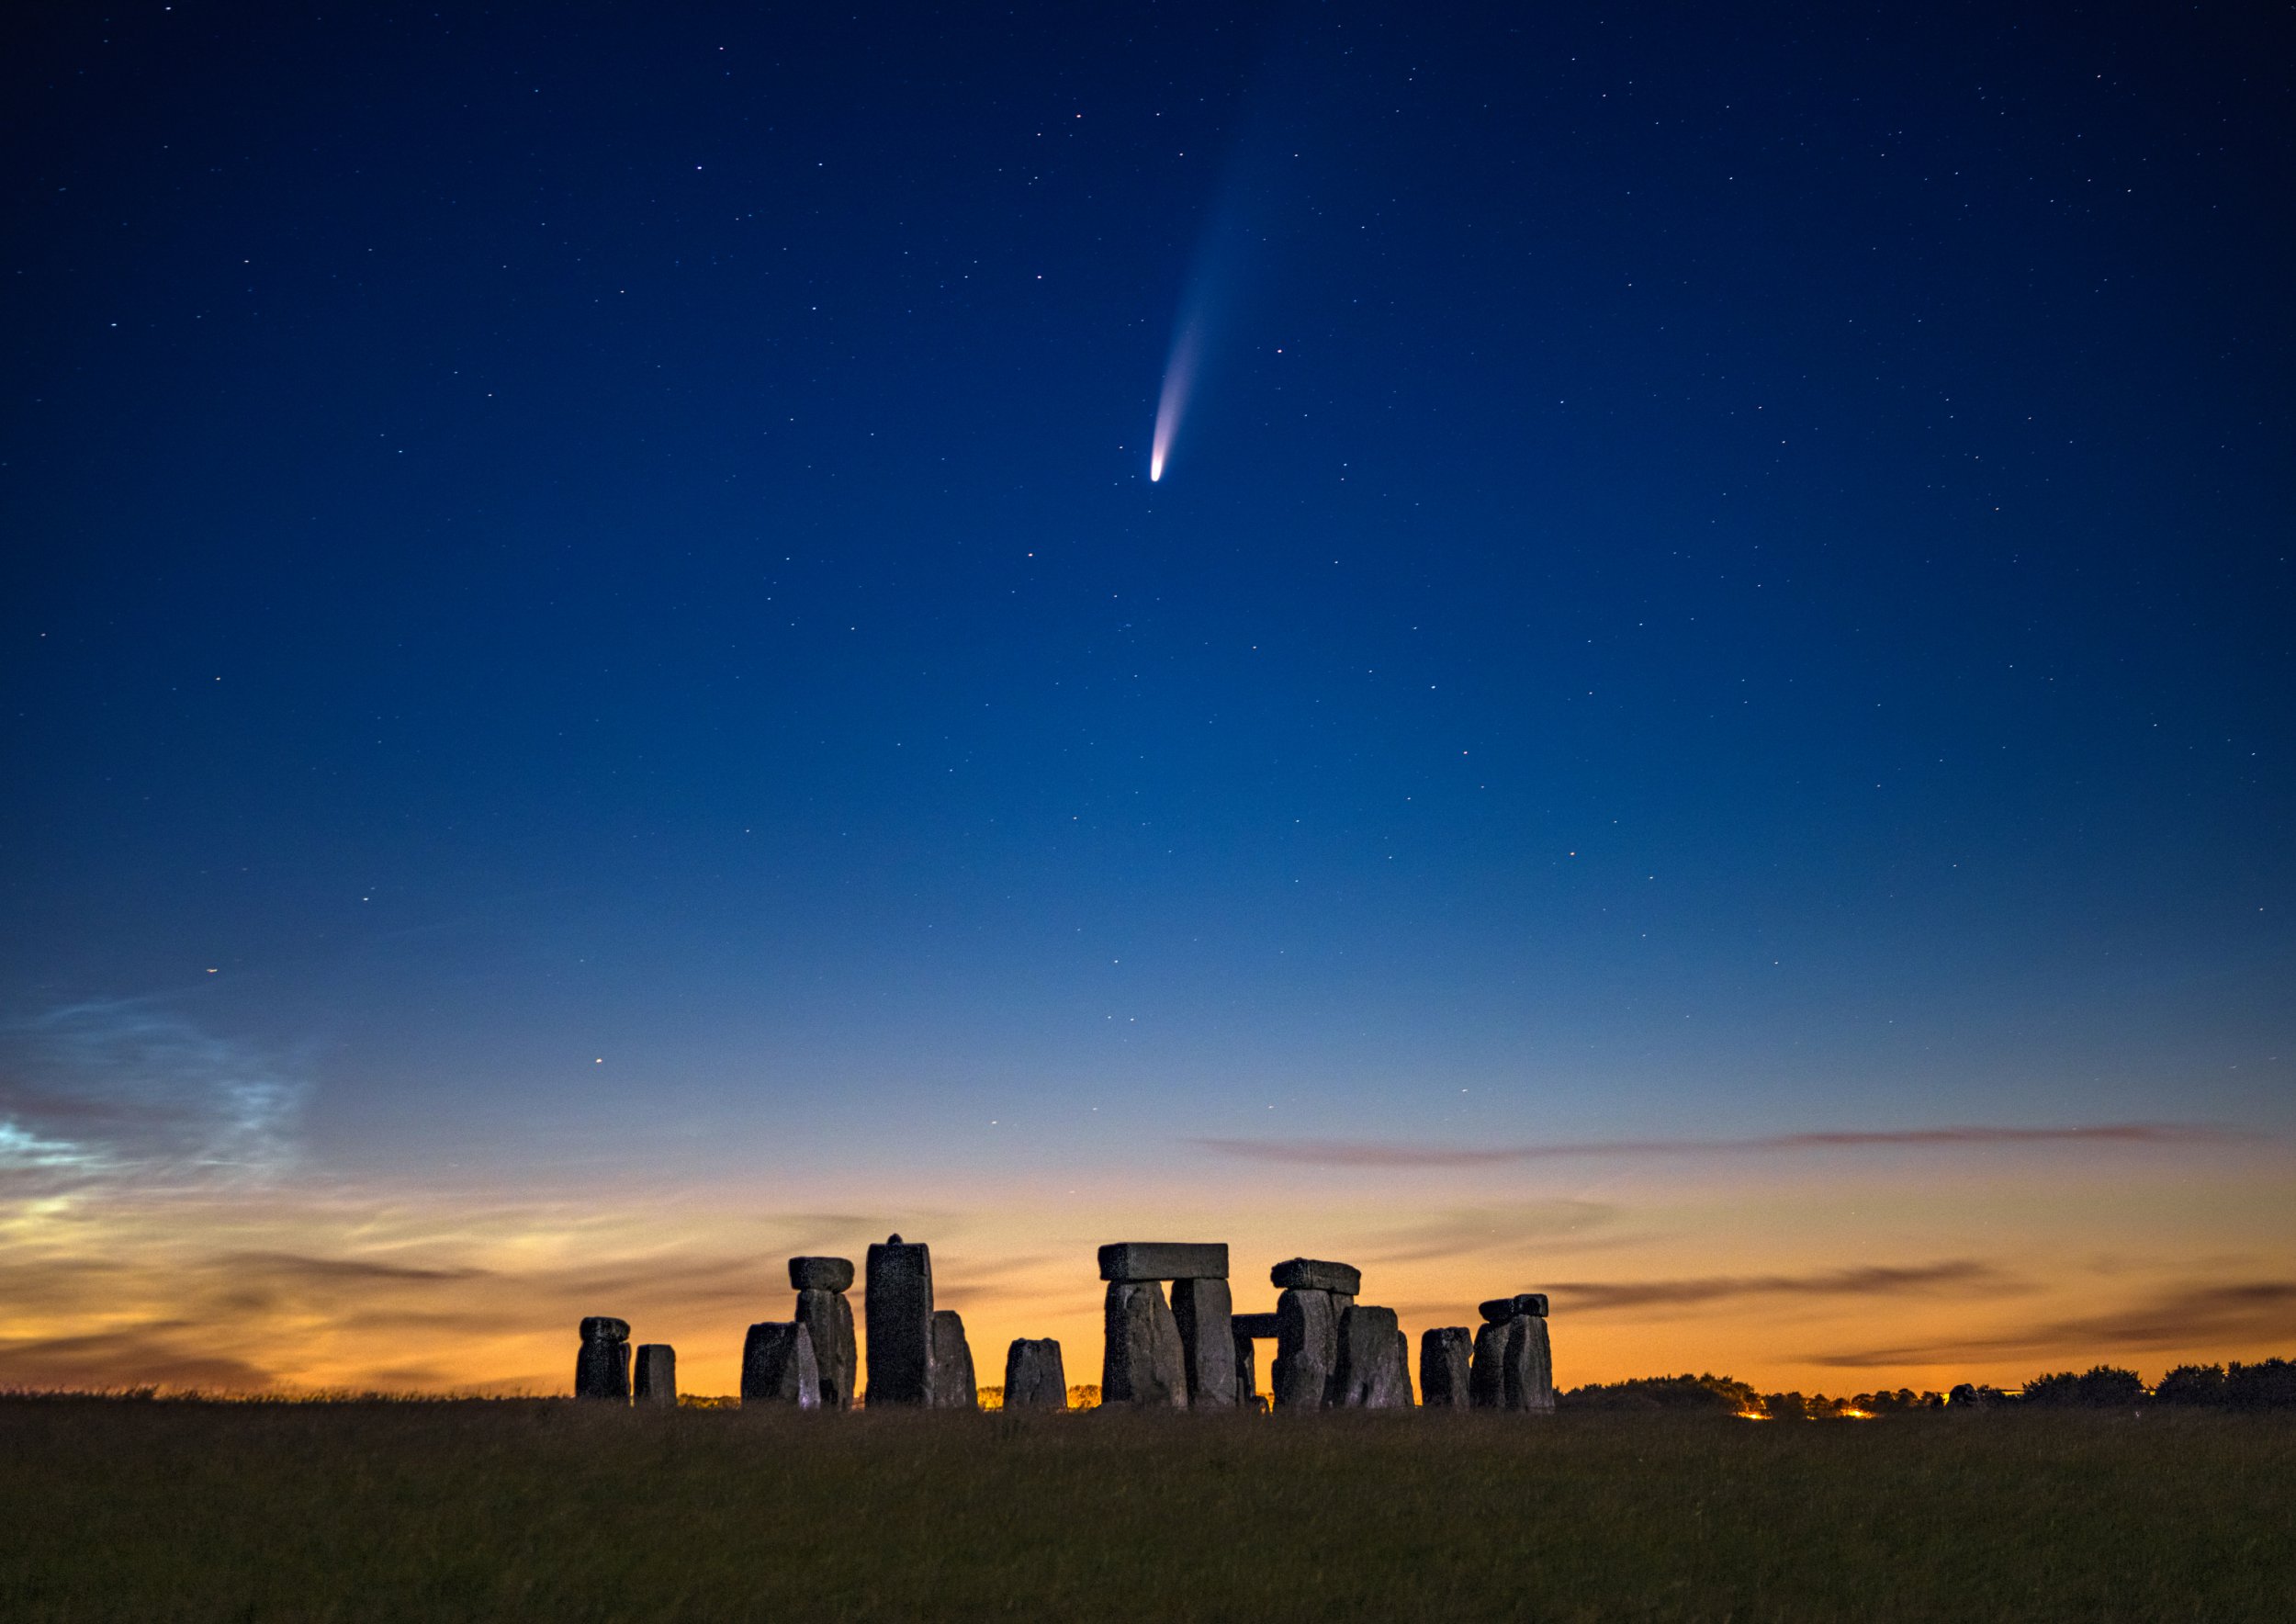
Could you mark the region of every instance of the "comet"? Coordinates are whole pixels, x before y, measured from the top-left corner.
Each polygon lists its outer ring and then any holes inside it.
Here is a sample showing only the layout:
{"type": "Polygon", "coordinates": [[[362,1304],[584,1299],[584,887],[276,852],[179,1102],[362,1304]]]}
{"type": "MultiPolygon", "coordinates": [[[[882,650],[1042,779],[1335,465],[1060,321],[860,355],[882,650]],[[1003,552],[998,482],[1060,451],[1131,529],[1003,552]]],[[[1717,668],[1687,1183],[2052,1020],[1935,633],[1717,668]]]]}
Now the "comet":
{"type": "Polygon", "coordinates": [[[1190,311],[1178,326],[1165,372],[1152,443],[1149,476],[1152,482],[1160,482],[1195,379],[1202,329],[1201,312],[1190,311]]]}

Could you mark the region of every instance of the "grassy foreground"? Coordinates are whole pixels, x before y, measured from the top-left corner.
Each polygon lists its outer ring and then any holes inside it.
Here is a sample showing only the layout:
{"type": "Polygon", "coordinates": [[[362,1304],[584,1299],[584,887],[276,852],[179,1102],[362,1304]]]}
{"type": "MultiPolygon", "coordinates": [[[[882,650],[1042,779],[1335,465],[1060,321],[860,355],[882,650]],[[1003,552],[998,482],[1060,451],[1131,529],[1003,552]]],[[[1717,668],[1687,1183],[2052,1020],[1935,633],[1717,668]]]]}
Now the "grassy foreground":
{"type": "Polygon", "coordinates": [[[1431,1415],[1222,1416],[600,1413],[558,1401],[244,1404],[0,1400],[0,1618],[284,1620],[934,1618],[1469,1619],[2283,1619],[2296,1615],[2296,1417],[2173,1414],[1915,1415],[1866,1424],[1754,1424],[1706,1417],[1431,1415]]]}

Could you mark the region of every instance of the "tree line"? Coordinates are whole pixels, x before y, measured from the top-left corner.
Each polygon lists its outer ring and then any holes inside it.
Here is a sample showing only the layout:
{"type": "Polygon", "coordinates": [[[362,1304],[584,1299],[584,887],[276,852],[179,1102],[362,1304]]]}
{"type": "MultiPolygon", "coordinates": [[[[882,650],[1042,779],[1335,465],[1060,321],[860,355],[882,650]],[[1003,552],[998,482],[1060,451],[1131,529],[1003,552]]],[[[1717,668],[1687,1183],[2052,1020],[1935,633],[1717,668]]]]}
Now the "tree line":
{"type": "Polygon", "coordinates": [[[2296,1408],[2296,1361],[2275,1358],[2257,1362],[2178,1366],[2149,1387],[2135,1370],[2100,1364],[2084,1372],[2066,1370],[2036,1375],[2017,1391],[1974,1383],[1959,1383],[1945,1393],[1898,1388],[1837,1397],[1795,1392],[1763,1393],[1749,1383],[1713,1374],[1688,1374],[1590,1384],[1559,1393],[1559,1408],[1592,1411],[1661,1411],[1726,1413],[1751,1419],[1859,1419],[1948,1407],[2121,1408],[2154,1404],[2184,1408],[2245,1411],[2296,1408]]]}

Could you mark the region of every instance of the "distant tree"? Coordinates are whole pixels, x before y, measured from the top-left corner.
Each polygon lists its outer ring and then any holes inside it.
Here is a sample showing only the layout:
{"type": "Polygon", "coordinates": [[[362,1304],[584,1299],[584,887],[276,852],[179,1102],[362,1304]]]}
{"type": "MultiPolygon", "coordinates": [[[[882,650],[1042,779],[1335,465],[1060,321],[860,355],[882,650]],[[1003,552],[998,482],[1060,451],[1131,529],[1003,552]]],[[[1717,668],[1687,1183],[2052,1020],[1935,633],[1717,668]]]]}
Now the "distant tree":
{"type": "Polygon", "coordinates": [[[2043,1406],[2069,1406],[2078,1403],[2080,1377],[2073,1371],[2067,1370],[2042,1375],[2027,1382],[2020,1395],[2026,1403],[2043,1406]]]}
{"type": "Polygon", "coordinates": [[[2134,1370],[2098,1364],[2077,1379],[2077,1401],[2083,1405],[2094,1407],[2122,1407],[2142,1403],[2147,1393],[2141,1378],[2134,1370]]]}
{"type": "Polygon", "coordinates": [[[1959,1409],[1972,1410],[1994,1407],[2011,1402],[2011,1396],[1990,1385],[1962,1383],[1954,1386],[1945,1400],[1939,1401],[1934,1393],[1923,1394],[1925,1404],[1939,1403],[1959,1409]]]}
{"type": "Polygon", "coordinates": [[[2243,1409],[2296,1408],[2296,1363],[2277,1357],[2256,1364],[2232,1363],[2225,1375],[2225,1399],[2231,1406],[2243,1409]]]}
{"type": "Polygon", "coordinates": [[[2220,1364],[2179,1366],[2167,1372],[2155,1389],[2155,1401],[2164,1404],[2189,1406],[2221,1406],[2226,1403],[2226,1373],[2220,1364]]]}
{"type": "Polygon", "coordinates": [[[1761,1402],[1761,1410],[1773,1419],[1802,1419],[1809,1417],[1808,1401],[1798,1392],[1765,1395],[1761,1402]]]}
{"type": "Polygon", "coordinates": [[[1631,1379],[1618,1382],[1588,1384],[1560,1394],[1559,1404],[1562,1408],[1617,1411],[1637,1410],[1730,1413],[1747,1410],[1758,1402],[1752,1387],[1725,1377],[1687,1375],[1631,1379]]]}

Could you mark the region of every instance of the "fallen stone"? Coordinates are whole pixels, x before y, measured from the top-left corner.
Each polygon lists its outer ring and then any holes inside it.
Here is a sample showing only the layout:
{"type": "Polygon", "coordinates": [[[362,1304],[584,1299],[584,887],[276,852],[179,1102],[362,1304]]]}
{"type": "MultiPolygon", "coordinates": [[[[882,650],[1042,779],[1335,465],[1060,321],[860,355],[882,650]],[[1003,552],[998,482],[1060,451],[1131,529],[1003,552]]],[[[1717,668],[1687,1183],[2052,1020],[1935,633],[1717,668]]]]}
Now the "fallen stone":
{"type": "Polygon", "coordinates": [[[675,1407],[678,1403],[674,1348],[670,1345],[639,1345],[636,1349],[634,1396],[638,1404],[675,1407]]]}
{"type": "Polygon", "coordinates": [[[1361,1270],[1341,1263],[1296,1257],[1274,1266],[1270,1280],[1279,1289],[1313,1290],[1346,1295],[1351,1298],[1360,1292],[1361,1270]]]}
{"type": "Polygon", "coordinates": [[[977,1385],[968,1343],[959,1313],[951,1310],[935,1311],[932,1323],[933,1348],[932,1408],[974,1409],[978,1407],[977,1385]]]}
{"type": "Polygon", "coordinates": [[[1479,1311],[1486,1323],[1502,1323],[1518,1316],[1547,1317],[1548,1299],[1546,1293],[1529,1292],[1485,1302],[1479,1305],[1479,1311]]]}
{"type": "Polygon", "coordinates": [[[1486,1322],[1475,1333],[1469,1379],[1469,1403],[1474,1408],[1497,1410],[1506,1408],[1504,1367],[1510,1329],[1513,1320],[1503,1322],[1486,1322]]]}
{"type": "Polygon", "coordinates": [[[1325,1404],[1337,1358],[1337,1322],[1330,1292],[1308,1288],[1289,1288],[1279,1295],[1277,1349],[1271,1374],[1273,1402],[1277,1409],[1313,1410],[1325,1404]]]}
{"type": "Polygon", "coordinates": [[[1556,1409],[1548,1322],[1545,1317],[1525,1314],[1508,1323],[1503,1382],[1506,1410],[1551,1415],[1556,1409]]]}
{"type": "Polygon", "coordinates": [[[1257,1409],[1261,1404],[1256,1382],[1256,1357],[1254,1337],[1239,1330],[1232,1333],[1232,1345],[1234,1359],[1236,1402],[1241,1408],[1257,1409]]]}
{"type": "Polygon", "coordinates": [[[1401,1336],[1394,1310],[1358,1303],[1340,1314],[1332,1403],[1337,1407],[1360,1408],[1410,1407],[1411,1402],[1407,1361],[1402,1356],[1401,1336]]]}
{"type": "Polygon", "coordinates": [[[610,1316],[588,1316],[580,1321],[580,1340],[574,1387],[576,1398],[627,1404],[631,1396],[629,1330],[627,1321],[610,1316]]]}
{"type": "Polygon", "coordinates": [[[817,1291],[842,1292],[850,1289],[854,1280],[854,1265],[850,1258],[824,1257],[794,1257],[788,1260],[789,1276],[793,1289],[800,1291],[817,1291]]]}
{"type": "Polygon", "coordinates": [[[867,1251],[864,1309],[868,1374],[865,1402],[871,1405],[929,1405],[932,1396],[933,1295],[929,1249],[927,1245],[904,1243],[896,1234],[884,1244],[872,1244],[867,1251]]]}
{"type": "Polygon", "coordinates": [[[858,1359],[853,1312],[850,1299],[840,1291],[816,1288],[799,1291],[795,1314],[797,1323],[805,1325],[814,1347],[823,1407],[850,1411],[855,1400],[858,1359]]]}
{"type": "Polygon", "coordinates": [[[1232,1314],[1232,1325],[1237,1337],[1270,1339],[1279,1336],[1278,1314],[1271,1312],[1232,1314]]]}
{"type": "Polygon", "coordinates": [[[1469,1402],[1469,1375],[1473,1337],[1466,1326],[1433,1328],[1422,1333],[1420,1360],[1420,1395],[1423,1407],[1468,1408],[1469,1402]]]}
{"type": "Polygon", "coordinates": [[[817,1368],[807,1328],[793,1321],[761,1323],[749,1326],[745,1344],[740,1382],[740,1397],[743,1404],[791,1404],[803,1409],[816,1409],[820,1403],[817,1368]]]}
{"type": "Polygon", "coordinates": [[[1068,1404],[1062,1348],[1058,1339],[1019,1339],[1010,1343],[1006,1368],[1003,1404],[1006,1409],[1064,1410],[1068,1404]]]}
{"type": "Polygon", "coordinates": [[[1170,1305],[1181,1338],[1185,1376],[1190,1407],[1230,1408],[1237,1402],[1231,1292],[1225,1279],[1188,1278],[1175,1280],[1170,1305]]]}
{"type": "Polygon", "coordinates": [[[1108,1404],[1126,1404],[1148,1407],[1187,1408],[1187,1395],[1185,1357],[1178,1328],[1159,1283],[1153,1281],[1113,1281],[1109,1284],[1104,1309],[1105,1348],[1102,1379],[1102,1403],[1108,1404]]]}
{"type": "Polygon", "coordinates": [[[1228,1248],[1224,1243],[1136,1243],[1108,1244],[1098,1248],[1100,1277],[1105,1282],[1229,1278],[1228,1248]]]}

